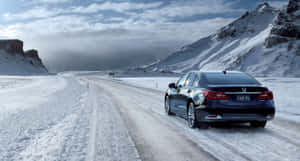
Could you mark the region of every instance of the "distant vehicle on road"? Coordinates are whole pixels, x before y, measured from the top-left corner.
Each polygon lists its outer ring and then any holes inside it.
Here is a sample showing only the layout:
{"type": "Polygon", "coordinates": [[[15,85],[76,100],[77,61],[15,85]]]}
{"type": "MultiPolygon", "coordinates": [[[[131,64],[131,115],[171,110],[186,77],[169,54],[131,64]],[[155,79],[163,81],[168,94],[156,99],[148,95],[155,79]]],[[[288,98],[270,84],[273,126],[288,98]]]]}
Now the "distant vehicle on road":
{"type": "Polygon", "coordinates": [[[175,114],[186,119],[190,128],[194,128],[198,126],[200,128],[208,128],[210,123],[219,122],[233,122],[244,123],[249,122],[252,127],[260,128],[264,128],[268,120],[272,120],[274,118],[275,110],[272,91],[265,87],[254,78],[246,73],[233,71],[211,72],[192,71],[183,76],[175,83],[170,83],[165,95],[165,110],[168,115],[175,114]]]}
{"type": "Polygon", "coordinates": [[[114,77],[115,75],[115,73],[113,72],[108,72],[108,74],[110,77],[114,77]]]}

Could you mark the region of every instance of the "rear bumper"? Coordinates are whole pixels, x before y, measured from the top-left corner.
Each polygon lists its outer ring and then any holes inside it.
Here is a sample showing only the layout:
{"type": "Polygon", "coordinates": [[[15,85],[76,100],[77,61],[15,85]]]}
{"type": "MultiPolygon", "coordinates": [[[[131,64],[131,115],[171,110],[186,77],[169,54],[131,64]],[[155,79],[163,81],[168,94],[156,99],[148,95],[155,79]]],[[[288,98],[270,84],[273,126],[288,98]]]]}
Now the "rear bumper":
{"type": "Polygon", "coordinates": [[[207,122],[241,122],[258,121],[262,121],[271,120],[274,118],[275,110],[274,101],[272,100],[257,101],[257,100],[244,103],[234,101],[230,100],[215,100],[213,101],[208,101],[207,100],[206,105],[201,105],[196,107],[196,116],[198,121],[207,122]],[[207,117],[211,115],[215,115],[217,117],[207,117]]]}
{"type": "Polygon", "coordinates": [[[274,119],[275,110],[273,109],[261,109],[255,112],[255,111],[248,112],[246,109],[245,112],[240,111],[242,110],[234,111],[235,110],[231,111],[222,112],[222,110],[219,111],[215,109],[214,110],[204,109],[197,109],[196,111],[196,115],[197,121],[202,122],[240,122],[259,121],[266,121],[274,119]]]}

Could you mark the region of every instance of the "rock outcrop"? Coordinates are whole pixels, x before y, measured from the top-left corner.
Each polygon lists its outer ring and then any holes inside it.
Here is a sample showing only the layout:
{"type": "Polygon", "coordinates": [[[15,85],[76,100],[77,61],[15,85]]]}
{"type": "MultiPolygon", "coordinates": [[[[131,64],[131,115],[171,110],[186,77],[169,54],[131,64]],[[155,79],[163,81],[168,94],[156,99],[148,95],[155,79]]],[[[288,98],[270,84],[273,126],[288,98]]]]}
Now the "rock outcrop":
{"type": "Polygon", "coordinates": [[[223,40],[222,39],[231,37],[232,38],[237,37],[241,35],[246,33],[253,34],[257,32],[261,29],[266,28],[269,23],[262,22],[260,21],[256,21],[259,19],[268,20],[273,17],[274,17],[275,14],[279,12],[280,11],[272,7],[267,3],[263,3],[263,4],[258,5],[256,9],[255,10],[251,12],[247,12],[239,18],[228,25],[218,30],[216,34],[216,38],[219,40],[223,40]]]}
{"type": "Polygon", "coordinates": [[[46,73],[48,72],[46,68],[43,64],[38,54],[38,51],[33,49],[25,52],[23,49],[23,41],[19,40],[0,40],[0,68],[1,66],[0,74],[29,74],[46,73]]]}
{"type": "Polygon", "coordinates": [[[300,0],[290,0],[287,6],[281,10],[274,20],[273,26],[271,30],[270,35],[265,41],[265,46],[268,48],[272,47],[279,44],[297,40],[300,40],[300,0]]]}
{"type": "Polygon", "coordinates": [[[38,53],[38,51],[34,49],[29,50],[25,51],[24,55],[26,59],[27,58],[37,62],[39,65],[43,65],[42,61],[39,56],[38,53]]]}
{"type": "Polygon", "coordinates": [[[24,55],[23,46],[23,42],[19,40],[0,40],[0,51],[1,49],[4,50],[6,53],[14,55],[16,54],[19,54],[24,55]]]}

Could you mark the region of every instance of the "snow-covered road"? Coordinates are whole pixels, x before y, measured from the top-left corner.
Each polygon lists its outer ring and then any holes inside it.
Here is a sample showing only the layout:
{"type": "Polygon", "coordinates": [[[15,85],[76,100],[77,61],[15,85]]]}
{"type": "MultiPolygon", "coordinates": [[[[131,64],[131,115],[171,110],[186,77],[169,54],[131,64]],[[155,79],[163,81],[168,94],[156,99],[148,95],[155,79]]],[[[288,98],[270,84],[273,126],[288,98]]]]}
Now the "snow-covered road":
{"type": "Polygon", "coordinates": [[[91,161],[161,161],[168,160],[177,161],[208,160],[241,161],[245,160],[262,161],[300,161],[300,127],[298,123],[278,118],[268,124],[266,129],[255,129],[242,125],[238,125],[214,127],[206,130],[194,129],[189,129],[185,120],[174,116],[166,116],[163,109],[163,92],[157,90],[142,88],[97,76],[91,75],[60,74],[56,76],[30,77],[0,77],[0,160],[7,161],[21,160],[32,161],[52,161],[57,160],[80,161],[86,160],[91,161]]]}

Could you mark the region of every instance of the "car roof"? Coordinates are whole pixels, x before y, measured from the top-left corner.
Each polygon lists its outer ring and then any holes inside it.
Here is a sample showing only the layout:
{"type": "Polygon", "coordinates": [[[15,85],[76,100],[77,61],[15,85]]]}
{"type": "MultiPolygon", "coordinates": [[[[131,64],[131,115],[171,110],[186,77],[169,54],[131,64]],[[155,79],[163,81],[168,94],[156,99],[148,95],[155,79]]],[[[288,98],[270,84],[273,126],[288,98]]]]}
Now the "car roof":
{"type": "MultiPolygon", "coordinates": [[[[223,75],[224,71],[191,71],[188,73],[194,73],[198,74],[205,73],[222,73],[223,75]]],[[[226,73],[243,73],[245,72],[237,71],[226,71],[226,73]]]]}

